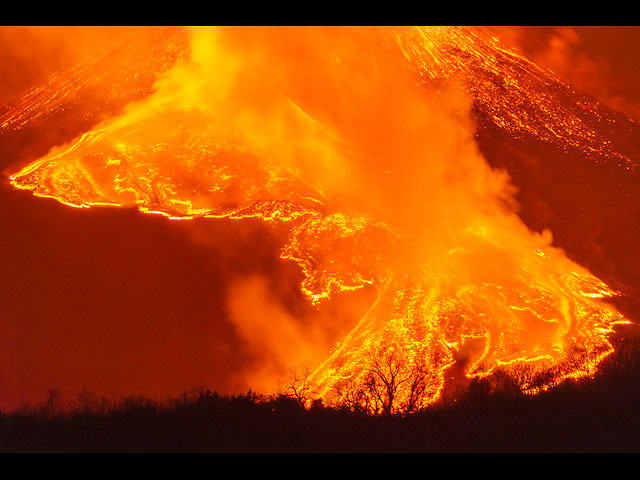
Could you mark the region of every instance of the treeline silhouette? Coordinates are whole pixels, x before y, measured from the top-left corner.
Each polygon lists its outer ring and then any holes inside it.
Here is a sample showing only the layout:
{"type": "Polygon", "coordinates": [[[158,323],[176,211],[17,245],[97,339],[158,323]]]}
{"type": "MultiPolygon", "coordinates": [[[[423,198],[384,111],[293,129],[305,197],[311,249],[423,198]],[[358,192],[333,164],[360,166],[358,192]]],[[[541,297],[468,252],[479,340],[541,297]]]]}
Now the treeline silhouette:
{"type": "Polygon", "coordinates": [[[351,406],[325,406],[318,399],[304,405],[301,396],[288,393],[265,396],[250,391],[244,394],[224,395],[201,388],[161,401],[139,396],[130,396],[113,401],[84,388],[72,401],[66,401],[60,391],[51,388],[40,405],[25,403],[13,411],[0,413],[0,452],[344,452],[638,452],[640,446],[640,340],[633,338],[621,342],[592,378],[566,382],[555,388],[535,396],[524,395],[514,386],[516,381],[501,373],[473,382],[459,395],[446,397],[442,403],[408,414],[373,414],[351,406]]]}

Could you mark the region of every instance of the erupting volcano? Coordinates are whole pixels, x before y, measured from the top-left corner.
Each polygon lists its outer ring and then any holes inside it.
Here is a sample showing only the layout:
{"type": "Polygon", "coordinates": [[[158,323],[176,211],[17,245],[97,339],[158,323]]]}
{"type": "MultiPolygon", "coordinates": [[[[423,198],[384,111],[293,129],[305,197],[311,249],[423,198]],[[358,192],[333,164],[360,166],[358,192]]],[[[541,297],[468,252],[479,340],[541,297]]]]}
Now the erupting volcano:
{"type": "MultiPolygon", "coordinates": [[[[151,49],[133,41],[76,67],[31,92],[0,118],[0,134],[5,140],[39,122],[77,122],[76,138],[29,162],[11,175],[11,186],[79,208],[128,207],[178,220],[259,219],[288,233],[280,257],[296,264],[304,276],[300,289],[311,305],[323,305],[342,292],[371,289],[377,297],[359,323],[313,367],[310,379],[315,395],[327,403],[351,403],[375,411],[414,411],[439,401],[449,381],[487,376],[501,368],[519,377],[522,391],[533,394],[572,378],[589,376],[613,349],[610,338],[616,326],[630,322],[610,301],[621,293],[598,255],[577,247],[570,259],[562,247],[572,246],[560,230],[560,242],[554,242],[554,219],[519,203],[532,199],[550,209],[573,202],[535,189],[536,181],[521,181],[528,175],[559,179],[560,164],[545,165],[546,157],[582,164],[585,172],[599,169],[607,179],[619,174],[622,184],[636,184],[636,146],[619,140],[621,128],[636,132],[636,123],[568,86],[529,60],[471,29],[447,27],[379,28],[209,28],[169,29],[151,49]],[[96,74],[103,67],[120,80],[114,83],[96,74]]],[[[594,189],[584,182],[566,189],[594,189]]],[[[279,319],[264,318],[263,329],[279,319]]]]}

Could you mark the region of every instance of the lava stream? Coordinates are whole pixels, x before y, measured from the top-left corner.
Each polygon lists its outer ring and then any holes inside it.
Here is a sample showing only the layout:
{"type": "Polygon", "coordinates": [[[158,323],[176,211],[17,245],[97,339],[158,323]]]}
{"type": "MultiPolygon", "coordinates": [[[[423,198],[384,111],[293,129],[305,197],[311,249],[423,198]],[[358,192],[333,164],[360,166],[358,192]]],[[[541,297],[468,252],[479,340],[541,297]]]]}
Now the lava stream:
{"type": "MultiPolygon", "coordinates": [[[[533,133],[557,142],[550,118],[527,122],[512,112],[525,98],[535,103],[532,116],[549,113],[549,96],[534,96],[524,88],[539,81],[538,72],[503,98],[476,82],[479,58],[506,82],[514,63],[525,65],[524,60],[484,42],[465,29],[375,29],[359,28],[204,29],[192,29],[191,56],[160,77],[153,94],[128,106],[123,113],[105,121],[72,142],[57,148],[11,177],[13,186],[80,208],[98,205],[134,206],[146,213],[159,213],[176,220],[203,217],[256,218],[289,225],[290,236],[281,257],[297,262],[305,275],[302,290],[312,304],[329,300],[335,293],[374,286],[379,296],[366,315],[311,376],[322,399],[339,402],[368,386],[377,357],[393,358],[408,374],[394,394],[397,405],[425,406],[437,401],[445,385],[446,371],[465,353],[467,377],[486,376],[497,368],[532,367],[533,374],[521,387],[533,393],[571,377],[588,376],[612,348],[607,338],[616,324],[628,322],[604,300],[616,292],[551,245],[550,234],[539,235],[528,230],[515,214],[513,187],[504,173],[490,169],[475,146],[470,107],[474,94],[514,135],[533,133]],[[423,372],[421,397],[417,398],[408,376],[418,368],[423,372]]],[[[561,126],[577,130],[570,142],[594,138],[580,122],[569,124],[563,115],[561,126]]]]}

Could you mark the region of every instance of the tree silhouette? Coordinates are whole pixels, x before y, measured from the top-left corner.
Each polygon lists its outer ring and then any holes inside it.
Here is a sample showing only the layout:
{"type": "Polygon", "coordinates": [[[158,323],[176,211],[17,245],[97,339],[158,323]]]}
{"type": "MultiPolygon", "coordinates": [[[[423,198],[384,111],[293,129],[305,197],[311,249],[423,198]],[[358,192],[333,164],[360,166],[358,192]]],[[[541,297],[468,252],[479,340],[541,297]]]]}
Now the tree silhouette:
{"type": "Polygon", "coordinates": [[[42,407],[44,415],[48,418],[51,419],[61,416],[65,413],[66,408],[63,394],[58,388],[52,387],[47,390],[45,397],[45,401],[42,407]]]}
{"type": "Polygon", "coordinates": [[[426,406],[438,385],[438,380],[432,376],[427,366],[427,358],[424,352],[410,352],[392,345],[384,347],[379,346],[369,357],[359,377],[350,378],[338,384],[335,389],[338,405],[353,411],[360,411],[376,415],[409,414],[417,412],[426,406]]]}
{"type": "Polygon", "coordinates": [[[103,415],[107,413],[111,407],[110,403],[106,397],[98,395],[97,393],[89,389],[85,386],[77,393],[77,394],[74,400],[70,405],[73,413],[84,416],[94,415],[103,415]]]}
{"type": "Polygon", "coordinates": [[[389,415],[395,413],[412,413],[419,409],[426,395],[428,384],[427,379],[428,373],[424,359],[414,361],[402,350],[393,347],[388,349],[377,351],[371,361],[365,383],[368,392],[373,399],[376,410],[381,410],[382,414],[389,415]]]}
{"type": "Polygon", "coordinates": [[[291,369],[289,376],[280,389],[282,394],[293,399],[299,403],[302,407],[307,408],[310,404],[313,398],[315,392],[312,384],[310,380],[311,372],[307,365],[301,365],[291,369]]]}

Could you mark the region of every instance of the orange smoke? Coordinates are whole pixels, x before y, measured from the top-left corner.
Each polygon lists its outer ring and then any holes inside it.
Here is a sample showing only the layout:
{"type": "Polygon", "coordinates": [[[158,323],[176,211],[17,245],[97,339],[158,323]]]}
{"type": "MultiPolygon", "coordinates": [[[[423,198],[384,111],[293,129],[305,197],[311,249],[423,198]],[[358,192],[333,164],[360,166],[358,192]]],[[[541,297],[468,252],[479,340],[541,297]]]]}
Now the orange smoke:
{"type": "Polygon", "coordinates": [[[64,27],[42,26],[26,26],[22,27],[5,27],[0,30],[0,56],[3,80],[0,95],[0,104],[4,105],[15,100],[25,93],[25,86],[31,86],[43,83],[52,75],[62,70],[73,67],[91,55],[95,55],[107,45],[125,35],[130,29],[123,27],[93,27],[72,26],[64,27]]]}
{"type": "Polygon", "coordinates": [[[256,218],[289,228],[281,258],[295,261],[303,273],[302,292],[312,304],[324,303],[341,293],[376,287],[378,298],[354,329],[329,353],[330,316],[309,326],[276,302],[262,278],[238,278],[227,300],[230,316],[240,335],[261,359],[249,380],[265,389],[291,365],[307,361],[318,367],[312,377],[323,398],[339,400],[345,384],[363,385],[372,359],[382,352],[402,352],[407,365],[428,364],[428,390],[421,407],[436,401],[444,388],[446,371],[473,339],[482,342],[464,372],[470,377],[488,374],[500,367],[532,365],[538,374],[554,372],[522,386],[534,392],[570,377],[586,375],[612,350],[606,336],[625,319],[600,299],[615,293],[551,245],[550,233],[532,234],[515,215],[514,191],[505,173],[491,170],[475,146],[470,97],[460,84],[445,77],[432,84],[423,82],[419,72],[442,59],[443,44],[471,34],[459,29],[323,28],[192,28],[190,60],[177,65],[156,83],[154,94],[130,105],[122,112],[12,176],[13,186],[78,207],[101,205],[128,206],[174,218],[256,218]]]}
{"type": "Polygon", "coordinates": [[[609,26],[575,27],[515,27],[481,27],[480,32],[487,32],[498,37],[505,43],[522,51],[526,57],[541,67],[548,69],[568,84],[583,91],[616,110],[624,113],[637,121],[640,117],[640,109],[635,81],[636,63],[627,59],[627,52],[636,47],[628,39],[638,35],[619,34],[626,29],[630,32],[636,27],[613,27],[609,26]]]}

